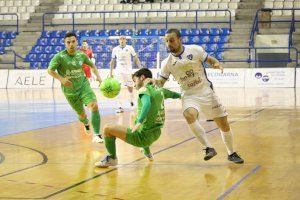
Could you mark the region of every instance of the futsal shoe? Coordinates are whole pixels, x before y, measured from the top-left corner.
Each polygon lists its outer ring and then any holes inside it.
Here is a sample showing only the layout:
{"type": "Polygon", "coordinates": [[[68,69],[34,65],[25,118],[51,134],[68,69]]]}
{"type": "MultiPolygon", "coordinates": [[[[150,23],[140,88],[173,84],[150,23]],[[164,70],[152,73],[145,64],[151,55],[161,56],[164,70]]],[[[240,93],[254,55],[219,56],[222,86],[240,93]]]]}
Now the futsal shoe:
{"type": "Polygon", "coordinates": [[[85,125],[84,124],[85,129],[85,133],[88,134],[90,134],[90,128],[89,124],[85,125]]]}
{"type": "Polygon", "coordinates": [[[116,111],[116,113],[123,113],[124,111],[125,110],[121,107],[119,107],[116,111]]]}
{"type": "Polygon", "coordinates": [[[93,137],[92,142],[97,143],[103,143],[103,139],[101,135],[101,134],[97,135],[93,135],[93,137]]]}
{"type": "Polygon", "coordinates": [[[233,162],[237,164],[241,164],[244,163],[244,160],[235,152],[230,155],[228,155],[228,160],[233,162]]]}
{"type": "Polygon", "coordinates": [[[111,155],[106,155],[103,160],[100,161],[95,163],[95,166],[101,168],[106,168],[110,166],[116,166],[118,164],[118,160],[116,157],[115,159],[110,156],[111,155]]]}
{"type": "Polygon", "coordinates": [[[216,155],[217,155],[217,153],[214,148],[207,147],[207,148],[203,150],[205,150],[205,154],[206,154],[204,158],[205,161],[209,160],[216,155]]]}
{"type": "Polygon", "coordinates": [[[145,157],[146,159],[147,157],[148,161],[151,161],[149,162],[154,161],[154,157],[152,153],[148,154],[145,153],[144,149],[141,149],[141,154],[142,152],[145,157]]]}

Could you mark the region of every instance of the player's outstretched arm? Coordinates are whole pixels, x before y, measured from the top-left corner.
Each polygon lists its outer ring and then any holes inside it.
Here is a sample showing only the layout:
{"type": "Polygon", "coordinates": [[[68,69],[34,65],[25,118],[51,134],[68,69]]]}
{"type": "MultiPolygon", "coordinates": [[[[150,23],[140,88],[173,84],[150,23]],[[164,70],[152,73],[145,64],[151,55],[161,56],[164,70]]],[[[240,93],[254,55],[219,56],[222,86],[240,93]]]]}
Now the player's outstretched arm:
{"type": "Polygon", "coordinates": [[[134,60],[139,69],[141,69],[142,68],[140,60],[137,54],[136,56],[135,54],[134,59],[134,60]]]}
{"type": "Polygon", "coordinates": [[[169,98],[176,99],[181,98],[181,93],[179,93],[169,90],[165,88],[161,88],[162,92],[163,91],[165,99],[169,98]]]}
{"type": "Polygon", "coordinates": [[[91,68],[93,72],[96,76],[97,77],[97,81],[98,81],[100,85],[102,81],[102,80],[98,70],[96,66],[93,64],[91,67],[91,68]]]}
{"type": "Polygon", "coordinates": [[[223,72],[223,67],[222,67],[217,59],[211,56],[208,56],[207,60],[207,64],[208,62],[212,67],[212,68],[216,69],[220,69],[222,74],[223,72]]]}

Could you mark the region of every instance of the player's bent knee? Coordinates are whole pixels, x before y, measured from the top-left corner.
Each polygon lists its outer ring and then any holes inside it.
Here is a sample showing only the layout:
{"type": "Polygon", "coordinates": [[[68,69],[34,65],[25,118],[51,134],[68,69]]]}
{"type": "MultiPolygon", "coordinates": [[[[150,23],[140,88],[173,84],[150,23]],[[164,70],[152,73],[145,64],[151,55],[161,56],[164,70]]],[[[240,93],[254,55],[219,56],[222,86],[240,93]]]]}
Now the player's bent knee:
{"type": "Polygon", "coordinates": [[[190,110],[185,110],[183,114],[185,118],[189,124],[195,122],[197,119],[197,113],[190,110]]]}

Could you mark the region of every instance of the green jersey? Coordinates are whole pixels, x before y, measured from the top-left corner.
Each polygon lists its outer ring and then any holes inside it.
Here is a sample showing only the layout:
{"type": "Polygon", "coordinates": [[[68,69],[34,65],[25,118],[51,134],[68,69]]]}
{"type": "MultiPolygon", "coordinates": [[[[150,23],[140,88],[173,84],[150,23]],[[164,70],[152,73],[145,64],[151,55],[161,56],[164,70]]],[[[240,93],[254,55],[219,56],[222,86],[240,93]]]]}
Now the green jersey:
{"type": "Polygon", "coordinates": [[[138,94],[138,116],[142,115],[141,114],[142,106],[141,96],[144,95],[150,95],[151,105],[149,112],[143,121],[141,125],[141,131],[151,131],[162,128],[163,124],[164,124],[165,118],[164,99],[167,98],[180,98],[180,94],[167,90],[167,89],[155,87],[149,84],[147,84],[147,85],[139,89],[138,94]]]}
{"type": "Polygon", "coordinates": [[[63,50],[55,55],[50,62],[48,69],[53,70],[53,71],[57,70],[58,74],[63,77],[68,77],[71,82],[72,82],[73,86],[70,88],[66,87],[62,85],[62,91],[63,91],[65,95],[70,96],[78,94],[85,85],[90,84],[85,76],[82,66],[83,63],[88,64],[86,65],[92,66],[93,64],[91,60],[87,57],[85,53],[78,51],[76,51],[75,55],[69,55],[67,51],[68,50],[63,50]]]}

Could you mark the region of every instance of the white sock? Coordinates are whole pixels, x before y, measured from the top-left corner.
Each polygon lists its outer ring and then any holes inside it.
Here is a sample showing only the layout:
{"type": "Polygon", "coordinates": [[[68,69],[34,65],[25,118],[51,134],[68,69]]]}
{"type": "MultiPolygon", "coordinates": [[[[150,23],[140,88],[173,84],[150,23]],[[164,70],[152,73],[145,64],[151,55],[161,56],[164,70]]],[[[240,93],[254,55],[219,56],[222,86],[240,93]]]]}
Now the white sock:
{"type": "Polygon", "coordinates": [[[231,130],[227,131],[229,132],[224,132],[220,130],[222,138],[223,141],[227,149],[228,155],[232,155],[230,154],[234,153],[233,146],[233,135],[231,130]]]}
{"type": "Polygon", "coordinates": [[[189,124],[189,126],[192,131],[196,137],[200,142],[203,146],[208,147],[212,147],[208,140],[207,139],[206,134],[204,129],[200,124],[198,120],[197,120],[191,124],[189,124]]]}

